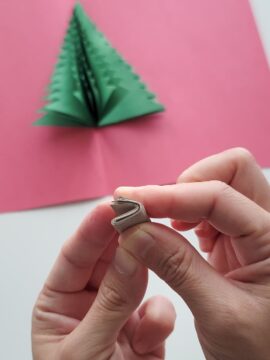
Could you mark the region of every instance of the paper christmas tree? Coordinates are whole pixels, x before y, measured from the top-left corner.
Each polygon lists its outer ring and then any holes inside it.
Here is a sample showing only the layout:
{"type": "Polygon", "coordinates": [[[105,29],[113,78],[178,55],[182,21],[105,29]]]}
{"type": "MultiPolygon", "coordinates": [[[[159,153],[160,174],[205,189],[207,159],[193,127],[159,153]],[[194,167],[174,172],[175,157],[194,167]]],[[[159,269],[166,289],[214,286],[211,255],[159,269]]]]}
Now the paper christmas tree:
{"type": "Polygon", "coordinates": [[[58,126],[84,126],[95,127],[113,124],[147,114],[163,111],[164,107],[156,101],[155,95],[149,91],[140,78],[109,43],[104,36],[91,21],[80,5],[76,3],[60,55],[49,88],[48,103],[42,110],[44,116],[33,124],[37,125],[58,126]]]}

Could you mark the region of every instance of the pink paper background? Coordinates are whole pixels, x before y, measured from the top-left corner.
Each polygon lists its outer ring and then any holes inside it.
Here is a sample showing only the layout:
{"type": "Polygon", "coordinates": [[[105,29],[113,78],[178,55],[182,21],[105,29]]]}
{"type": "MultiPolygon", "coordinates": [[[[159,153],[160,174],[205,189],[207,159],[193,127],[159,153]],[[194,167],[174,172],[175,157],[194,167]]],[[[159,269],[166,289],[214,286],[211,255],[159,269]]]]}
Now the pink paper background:
{"type": "Polygon", "coordinates": [[[49,128],[32,126],[32,122],[37,118],[37,110],[42,107],[42,99],[50,78],[74,2],[70,0],[29,0],[23,3],[16,0],[1,0],[0,5],[0,42],[1,46],[0,71],[0,212],[25,209],[100,196],[111,193],[116,186],[173,182],[181,170],[195,161],[209,154],[234,146],[246,146],[253,152],[262,166],[269,166],[270,102],[270,78],[267,64],[247,0],[227,0],[222,2],[214,0],[133,0],[81,1],[89,14],[114,45],[134,67],[167,108],[165,113],[101,129],[49,128]]]}

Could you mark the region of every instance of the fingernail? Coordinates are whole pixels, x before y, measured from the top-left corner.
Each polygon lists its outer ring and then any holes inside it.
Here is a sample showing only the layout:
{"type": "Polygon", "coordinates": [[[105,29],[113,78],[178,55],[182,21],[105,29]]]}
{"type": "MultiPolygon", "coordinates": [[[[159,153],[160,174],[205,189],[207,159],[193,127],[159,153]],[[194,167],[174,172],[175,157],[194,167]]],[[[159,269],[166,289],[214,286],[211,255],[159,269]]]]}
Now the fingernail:
{"type": "Polygon", "coordinates": [[[143,259],[147,257],[148,255],[149,250],[155,245],[155,240],[150,234],[146,232],[141,229],[138,229],[131,233],[127,231],[125,234],[121,234],[119,241],[120,245],[136,256],[143,259]]]}
{"type": "Polygon", "coordinates": [[[134,188],[132,187],[123,186],[119,187],[115,190],[114,195],[114,197],[119,197],[121,195],[125,194],[130,193],[130,191],[134,188]]]}
{"type": "Polygon", "coordinates": [[[115,257],[113,263],[115,269],[121,274],[127,275],[129,276],[133,275],[136,271],[137,267],[137,263],[135,259],[125,250],[124,249],[119,247],[116,251],[115,257]]]}

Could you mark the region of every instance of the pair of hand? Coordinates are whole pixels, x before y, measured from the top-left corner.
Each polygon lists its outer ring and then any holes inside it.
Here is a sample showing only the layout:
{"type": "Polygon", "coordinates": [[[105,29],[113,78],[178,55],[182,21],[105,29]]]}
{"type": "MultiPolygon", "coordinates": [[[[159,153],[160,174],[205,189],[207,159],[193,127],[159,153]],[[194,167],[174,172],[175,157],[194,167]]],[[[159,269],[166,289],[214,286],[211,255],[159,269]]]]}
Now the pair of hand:
{"type": "Polygon", "coordinates": [[[118,239],[109,222],[115,216],[108,204],[99,206],[82,224],[74,236],[66,242],[46,282],[34,308],[32,335],[34,360],[91,360],[131,360],[135,359],[150,360],[165,359],[164,342],[174,327],[175,311],[170,302],[163,297],[155,297],[140,306],[147,284],[147,268],[151,269],[164,280],[184,299],[194,315],[196,330],[207,360],[264,360],[269,359],[270,345],[270,188],[260,169],[251,155],[244,149],[232,149],[200,161],[180,175],[175,185],[117,189],[114,196],[122,196],[142,202],[150,217],[168,217],[172,219],[172,228],[182,231],[194,228],[198,237],[201,250],[208,253],[208,262],[176,231],[159,224],[149,223],[141,224],[127,230],[118,239]]]}

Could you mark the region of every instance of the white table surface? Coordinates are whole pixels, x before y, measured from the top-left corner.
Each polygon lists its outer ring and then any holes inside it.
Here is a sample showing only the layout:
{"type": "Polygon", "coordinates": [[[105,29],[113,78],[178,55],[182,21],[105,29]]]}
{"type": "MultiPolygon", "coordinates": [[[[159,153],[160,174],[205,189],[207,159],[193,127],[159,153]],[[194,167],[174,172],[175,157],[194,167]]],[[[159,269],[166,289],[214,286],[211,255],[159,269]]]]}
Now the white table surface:
{"type": "MultiPolygon", "coordinates": [[[[104,199],[24,212],[0,215],[0,239],[1,243],[0,258],[0,281],[1,287],[0,294],[0,360],[31,360],[31,352],[30,331],[32,307],[39,291],[56,257],[64,240],[73,232],[86,214],[104,199]]],[[[146,297],[158,294],[162,294],[170,298],[175,305],[178,315],[175,331],[168,341],[167,346],[167,360],[199,360],[204,359],[193,325],[193,319],[188,309],[181,299],[160,280],[151,273],[150,281],[146,297]]],[[[270,61],[270,0],[251,0],[252,6],[264,46],[270,61]]],[[[195,246],[197,240],[190,231],[187,236],[195,246]]],[[[270,181],[270,169],[265,172],[270,181]]]]}

